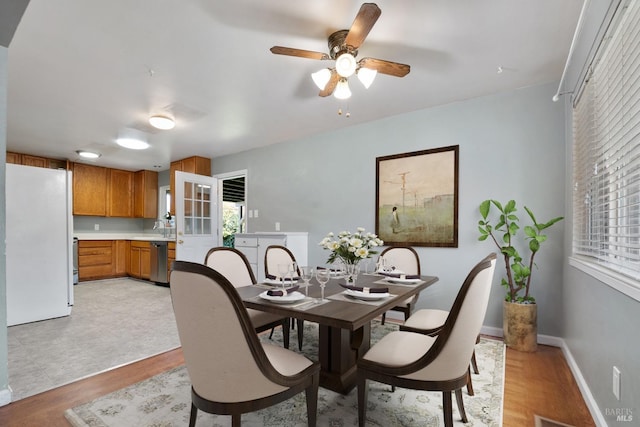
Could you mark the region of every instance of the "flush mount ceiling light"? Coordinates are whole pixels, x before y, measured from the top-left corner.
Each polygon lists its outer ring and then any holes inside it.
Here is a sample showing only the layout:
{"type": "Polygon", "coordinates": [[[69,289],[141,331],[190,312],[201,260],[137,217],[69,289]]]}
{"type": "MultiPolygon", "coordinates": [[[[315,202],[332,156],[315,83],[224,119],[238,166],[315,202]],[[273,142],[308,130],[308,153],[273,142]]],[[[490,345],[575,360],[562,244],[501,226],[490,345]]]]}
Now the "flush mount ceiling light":
{"type": "Polygon", "coordinates": [[[100,157],[102,155],[99,153],[83,150],[77,150],[76,153],[81,157],[89,159],[96,159],[100,157]]]}
{"type": "Polygon", "coordinates": [[[149,123],[154,127],[158,129],[165,130],[169,130],[175,127],[175,121],[171,117],[160,115],[154,115],[149,118],[149,123]]]}
{"type": "Polygon", "coordinates": [[[116,141],[117,144],[125,148],[137,150],[147,149],[150,145],[146,142],[141,140],[130,138],[118,138],[116,141]]]}

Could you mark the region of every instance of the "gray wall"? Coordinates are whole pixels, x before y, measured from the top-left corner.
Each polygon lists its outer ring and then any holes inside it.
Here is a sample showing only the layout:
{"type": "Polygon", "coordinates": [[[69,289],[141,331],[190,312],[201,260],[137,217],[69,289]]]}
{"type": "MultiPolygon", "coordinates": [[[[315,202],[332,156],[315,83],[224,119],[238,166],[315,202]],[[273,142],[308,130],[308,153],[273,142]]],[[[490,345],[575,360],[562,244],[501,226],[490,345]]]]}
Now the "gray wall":
{"type": "MultiPolygon", "coordinates": [[[[564,98],[567,113],[566,130],[567,137],[566,190],[567,222],[565,226],[565,238],[566,252],[563,282],[564,295],[562,308],[563,338],[583,376],[600,411],[602,421],[610,425],[640,425],[640,345],[637,338],[640,327],[640,302],[621,293],[602,282],[570,265],[567,261],[571,254],[572,224],[571,216],[572,170],[572,156],[571,95],[564,98]],[[614,365],[621,370],[621,398],[618,402],[612,392],[612,369],[614,365]],[[617,422],[614,413],[631,409],[633,422],[617,422]]],[[[591,2],[584,20],[585,24],[576,43],[563,91],[574,91],[590,61],[592,45],[596,47],[608,20],[619,0],[591,2]]]]}
{"type": "MultiPolygon", "coordinates": [[[[421,295],[418,306],[448,309],[469,269],[490,251],[496,250],[489,243],[477,241],[478,204],[484,199],[493,198],[505,201],[513,198],[531,208],[540,220],[564,214],[564,192],[562,186],[565,160],[564,137],[564,115],[562,105],[550,101],[558,84],[550,84],[476,99],[394,117],[355,127],[211,160],[213,175],[243,169],[248,169],[248,209],[258,209],[260,217],[248,220],[249,231],[274,231],[275,222],[280,222],[282,231],[309,231],[309,262],[314,265],[326,262],[327,254],[317,244],[328,231],[354,230],[358,226],[374,231],[376,157],[453,145],[460,145],[459,214],[459,248],[417,248],[424,273],[438,276],[441,280],[421,295]]],[[[561,336],[563,223],[550,231],[549,243],[541,252],[537,261],[540,268],[533,277],[534,295],[539,303],[539,333],[561,336]]],[[[485,325],[501,328],[503,290],[498,284],[505,268],[499,267],[497,273],[485,325]]],[[[340,117],[319,117],[318,120],[346,120],[340,117]]]]}
{"type": "Polygon", "coordinates": [[[7,123],[7,86],[8,52],[7,48],[0,46],[0,218],[3,218],[0,222],[0,394],[6,393],[8,386],[8,356],[6,306],[6,245],[5,241],[6,237],[6,225],[5,221],[6,215],[5,187],[6,179],[5,175],[6,167],[6,145],[7,123]]]}

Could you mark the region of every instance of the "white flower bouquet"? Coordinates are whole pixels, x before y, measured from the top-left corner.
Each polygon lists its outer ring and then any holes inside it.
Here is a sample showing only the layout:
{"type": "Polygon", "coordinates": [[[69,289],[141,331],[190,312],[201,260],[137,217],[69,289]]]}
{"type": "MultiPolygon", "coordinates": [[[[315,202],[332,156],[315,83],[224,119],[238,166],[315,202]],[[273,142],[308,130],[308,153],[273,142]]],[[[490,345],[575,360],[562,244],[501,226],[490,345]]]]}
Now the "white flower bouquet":
{"type": "Polygon", "coordinates": [[[360,261],[378,253],[375,248],[383,245],[385,243],[373,233],[365,233],[365,228],[359,227],[355,233],[344,231],[340,232],[336,237],[332,231],[318,244],[323,247],[323,249],[331,251],[326,263],[334,263],[337,259],[341,260],[345,264],[356,264],[360,261]]]}

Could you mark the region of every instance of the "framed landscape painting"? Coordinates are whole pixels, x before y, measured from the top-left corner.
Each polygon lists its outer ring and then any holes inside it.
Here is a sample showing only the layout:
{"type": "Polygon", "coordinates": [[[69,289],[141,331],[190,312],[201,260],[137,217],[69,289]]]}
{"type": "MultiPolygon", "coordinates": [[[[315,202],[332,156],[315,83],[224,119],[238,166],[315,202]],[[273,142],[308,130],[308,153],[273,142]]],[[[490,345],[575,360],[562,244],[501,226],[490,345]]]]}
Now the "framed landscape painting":
{"type": "Polygon", "coordinates": [[[385,245],[400,246],[458,247],[458,182],[459,146],[452,146],[380,157],[376,157],[376,234],[384,241],[385,245]]]}

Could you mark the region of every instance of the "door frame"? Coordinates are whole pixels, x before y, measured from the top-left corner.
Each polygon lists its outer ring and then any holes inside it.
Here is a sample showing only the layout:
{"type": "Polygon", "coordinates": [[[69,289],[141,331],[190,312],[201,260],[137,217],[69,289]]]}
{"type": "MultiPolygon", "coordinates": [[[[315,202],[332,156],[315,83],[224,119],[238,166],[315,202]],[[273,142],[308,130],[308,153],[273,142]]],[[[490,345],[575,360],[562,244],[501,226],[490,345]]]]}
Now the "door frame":
{"type": "MultiPolygon", "coordinates": [[[[213,177],[218,179],[218,220],[219,240],[219,244],[222,245],[223,216],[223,181],[227,179],[232,179],[244,176],[245,180],[245,209],[248,214],[248,200],[249,198],[247,189],[248,175],[248,170],[245,169],[240,170],[213,175],[213,177]]],[[[244,232],[249,232],[249,217],[247,213],[245,216],[246,227],[244,232]]]]}

